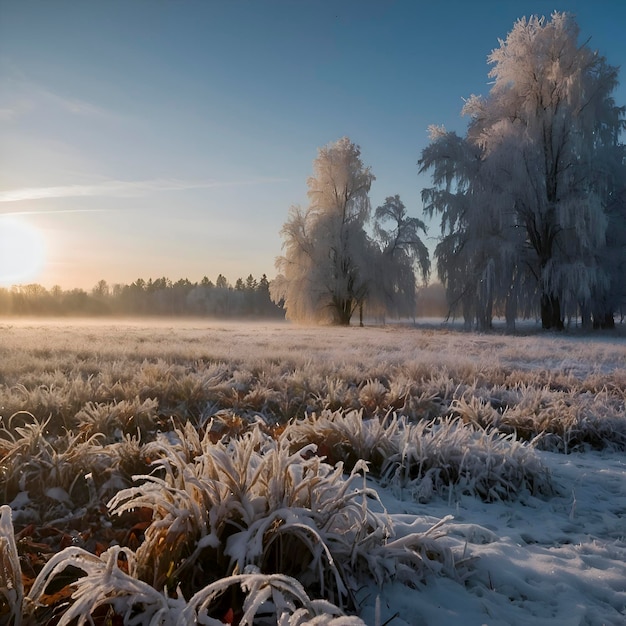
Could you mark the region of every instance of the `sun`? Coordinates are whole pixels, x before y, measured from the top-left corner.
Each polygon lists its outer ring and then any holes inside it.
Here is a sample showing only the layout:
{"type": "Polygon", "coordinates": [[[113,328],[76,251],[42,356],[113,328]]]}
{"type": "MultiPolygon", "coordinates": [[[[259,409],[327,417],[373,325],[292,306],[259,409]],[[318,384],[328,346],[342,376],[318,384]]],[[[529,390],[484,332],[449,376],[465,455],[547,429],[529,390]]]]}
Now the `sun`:
{"type": "Polygon", "coordinates": [[[7,286],[34,281],[43,268],[45,257],[44,239],[40,232],[27,222],[12,216],[0,216],[0,285],[7,286]]]}

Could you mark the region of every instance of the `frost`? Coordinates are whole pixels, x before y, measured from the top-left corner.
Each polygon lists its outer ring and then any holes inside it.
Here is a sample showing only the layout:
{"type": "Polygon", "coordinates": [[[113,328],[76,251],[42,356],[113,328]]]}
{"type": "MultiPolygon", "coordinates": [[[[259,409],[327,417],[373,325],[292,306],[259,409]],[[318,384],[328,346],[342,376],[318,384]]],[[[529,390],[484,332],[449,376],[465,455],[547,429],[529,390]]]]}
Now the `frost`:
{"type": "Polygon", "coordinates": [[[618,268],[623,263],[624,235],[622,187],[623,169],[619,137],[625,110],[615,105],[612,94],[617,85],[617,68],[608,65],[603,57],[578,42],[579,29],[571,14],[554,13],[549,20],[535,16],[517,21],[505,40],[489,55],[493,85],[487,97],[470,96],[462,111],[471,118],[465,138],[439,130],[431,134],[431,144],[421,153],[420,172],[431,171],[433,187],[422,191],[426,214],[441,216],[441,238],[436,250],[439,277],[446,286],[452,310],[460,310],[468,325],[484,330],[491,327],[495,307],[504,310],[511,329],[518,315],[529,316],[528,302],[540,309],[544,328],[562,328],[566,316],[581,315],[586,323],[608,324],[624,295],[618,268]]]}
{"type": "Polygon", "coordinates": [[[52,487],[45,490],[45,495],[49,498],[57,502],[64,503],[71,503],[71,499],[69,495],[65,489],[58,487],[52,487]]]}
{"type": "Polygon", "coordinates": [[[23,322],[2,337],[7,350],[1,404],[12,408],[33,403],[34,413],[18,413],[0,427],[0,479],[6,505],[0,511],[0,614],[11,623],[45,623],[54,611],[56,620],[89,624],[103,618],[139,624],[223,623],[243,619],[255,624],[366,624],[553,623],[555,613],[567,622],[622,623],[625,603],[626,549],[624,538],[626,421],[624,417],[626,345],[620,336],[470,334],[447,328],[391,326],[360,329],[357,344],[353,332],[338,328],[314,329],[286,325],[201,327],[187,321],[176,328],[121,323],[94,334],[92,325],[64,327],[62,333],[23,322]],[[142,407],[138,390],[155,398],[153,424],[146,420],[140,433],[115,441],[116,418],[107,424],[111,431],[87,438],[73,419],[87,403],[99,415],[107,415],[112,403],[104,397],[114,391],[117,405],[142,407]],[[36,416],[53,380],[61,410],[42,420],[36,416]],[[71,363],[61,375],[41,369],[40,347],[49,349],[51,367],[62,358],[71,363]],[[182,387],[197,394],[193,406],[178,404],[182,387]],[[128,355],[133,333],[142,338],[141,348],[128,355]],[[71,506],[44,494],[71,498],[71,506]],[[85,371],[100,372],[86,382],[85,371]]]}
{"type": "Polygon", "coordinates": [[[11,623],[15,626],[20,626],[22,615],[22,605],[24,594],[22,579],[22,572],[13,531],[11,507],[3,504],[0,508],[0,605],[5,613],[5,606],[8,611],[7,623],[11,623]]]}

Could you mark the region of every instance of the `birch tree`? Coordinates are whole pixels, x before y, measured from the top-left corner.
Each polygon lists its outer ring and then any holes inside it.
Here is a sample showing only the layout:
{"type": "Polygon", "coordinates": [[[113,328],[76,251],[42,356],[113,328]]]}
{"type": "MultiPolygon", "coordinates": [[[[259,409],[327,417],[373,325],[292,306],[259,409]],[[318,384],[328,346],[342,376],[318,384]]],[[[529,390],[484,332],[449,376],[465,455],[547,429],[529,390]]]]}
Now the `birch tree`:
{"type": "Polygon", "coordinates": [[[360,157],[360,148],[345,137],[336,142],[320,148],[313,167],[314,175],[307,180],[309,203],[308,208],[292,207],[281,232],[285,254],[277,259],[276,265],[279,274],[270,287],[274,301],[283,302],[290,320],[326,322],[348,325],[354,312],[364,301],[367,295],[369,282],[368,267],[369,240],[365,231],[370,215],[369,191],[374,177],[369,167],[365,167],[360,157]]]}

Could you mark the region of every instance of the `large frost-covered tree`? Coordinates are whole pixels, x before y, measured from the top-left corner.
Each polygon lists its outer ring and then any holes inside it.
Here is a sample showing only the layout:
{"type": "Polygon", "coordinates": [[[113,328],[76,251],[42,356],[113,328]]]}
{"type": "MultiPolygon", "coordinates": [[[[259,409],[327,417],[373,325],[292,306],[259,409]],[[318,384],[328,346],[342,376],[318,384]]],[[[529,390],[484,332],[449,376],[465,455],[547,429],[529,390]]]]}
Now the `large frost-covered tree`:
{"type": "Polygon", "coordinates": [[[287,221],[281,230],[285,254],[277,259],[279,274],[272,284],[271,291],[274,301],[284,301],[288,318],[301,321],[324,321],[347,325],[357,307],[362,304],[367,294],[369,274],[368,259],[368,239],[364,228],[370,217],[369,192],[374,176],[361,160],[359,147],[346,137],[319,149],[314,165],[314,175],[307,180],[309,203],[308,208],[292,207],[287,221]]]}
{"type": "Polygon", "coordinates": [[[307,180],[309,205],[305,210],[298,206],[292,207],[281,231],[284,254],[275,261],[279,274],[270,286],[273,301],[283,303],[289,319],[307,322],[323,322],[348,325],[355,311],[367,305],[373,311],[395,313],[414,314],[415,294],[415,268],[420,267],[425,277],[429,269],[428,253],[417,232],[425,227],[420,221],[409,217],[399,197],[389,198],[377,211],[374,237],[367,233],[371,217],[369,193],[374,176],[361,160],[359,147],[346,137],[320,148],[313,165],[314,175],[307,180]],[[392,220],[391,231],[385,230],[384,224],[392,220]]]}
{"type": "Polygon", "coordinates": [[[625,109],[616,106],[611,95],[617,84],[617,69],[607,64],[603,57],[578,41],[579,29],[571,15],[555,12],[549,20],[537,17],[518,20],[507,37],[489,56],[493,85],[487,98],[470,96],[462,111],[471,117],[466,138],[438,130],[420,158],[421,171],[432,170],[434,187],[423,191],[427,209],[442,215],[442,239],[437,251],[440,273],[454,293],[464,284],[464,295],[489,318],[489,314],[479,302],[481,295],[491,302],[500,300],[511,314],[523,288],[528,294],[530,282],[535,283],[544,328],[561,328],[565,314],[592,312],[611,288],[610,272],[603,260],[607,259],[607,208],[615,191],[616,171],[623,167],[622,148],[618,140],[625,109]]]}
{"type": "Polygon", "coordinates": [[[431,217],[436,213],[441,213],[441,237],[435,251],[439,278],[446,287],[449,305],[452,310],[461,310],[468,329],[474,324],[481,330],[489,329],[495,306],[505,310],[508,326],[513,327],[519,301],[526,293],[528,287],[517,270],[518,250],[522,242],[519,231],[512,222],[512,211],[502,211],[494,199],[498,186],[497,178],[490,177],[482,159],[482,150],[474,143],[440,127],[430,127],[431,144],[423,151],[420,161],[422,170],[431,169],[434,187],[422,190],[425,213],[431,217]]]}

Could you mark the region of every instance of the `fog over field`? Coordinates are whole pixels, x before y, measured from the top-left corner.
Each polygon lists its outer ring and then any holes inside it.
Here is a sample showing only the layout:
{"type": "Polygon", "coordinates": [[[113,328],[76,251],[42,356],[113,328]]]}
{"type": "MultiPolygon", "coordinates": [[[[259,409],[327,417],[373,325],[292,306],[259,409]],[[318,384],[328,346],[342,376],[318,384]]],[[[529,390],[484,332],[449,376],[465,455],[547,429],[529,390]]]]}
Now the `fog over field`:
{"type": "Polygon", "coordinates": [[[6,320],[0,322],[0,559],[0,613],[7,624],[97,623],[176,624],[522,624],[621,624],[626,618],[626,460],[626,340],[619,329],[601,334],[544,334],[530,328],[522,335],[468,333],[434,323],[359,327],[310,327],[286,323],[242,324],[201,320],[6,320]]]}

